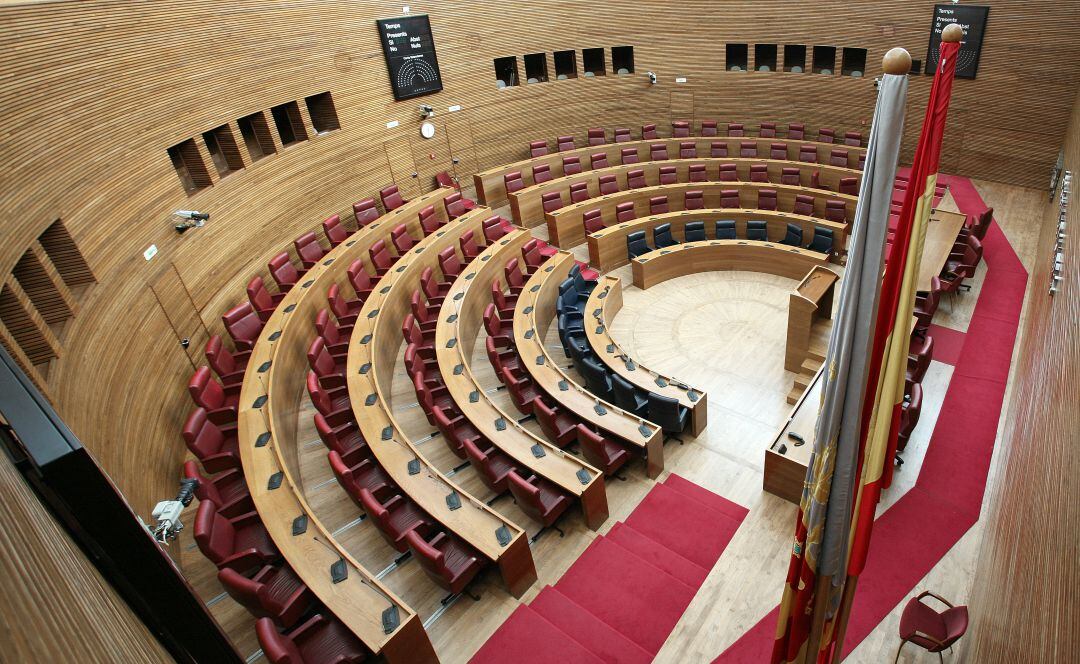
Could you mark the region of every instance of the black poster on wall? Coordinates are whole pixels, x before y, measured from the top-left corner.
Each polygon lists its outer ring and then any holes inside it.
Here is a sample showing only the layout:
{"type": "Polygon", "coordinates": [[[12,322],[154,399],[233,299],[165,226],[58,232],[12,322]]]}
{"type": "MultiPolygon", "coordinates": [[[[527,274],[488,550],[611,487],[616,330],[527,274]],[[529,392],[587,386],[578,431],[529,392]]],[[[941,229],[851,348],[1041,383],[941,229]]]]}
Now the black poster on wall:
{"type": "Polygon", "coordinates": [[[925,72],[932,75],[936,72],[939,58],[942,30],[951,23],[958,23],[965,31],[958,54],[955,73],[956,78],[975,79],[981,53],[982,44],[990,7],[984,6],[949,4],[937,4],[935,6],[926,61],[925,72]]]}
{"type": "Polygon", "coordinates": [[[443,89],[436,53],[428,15],[412,15],[378,20],[377,25],[395,99],[402,100],[434,93],[443,89]]]}

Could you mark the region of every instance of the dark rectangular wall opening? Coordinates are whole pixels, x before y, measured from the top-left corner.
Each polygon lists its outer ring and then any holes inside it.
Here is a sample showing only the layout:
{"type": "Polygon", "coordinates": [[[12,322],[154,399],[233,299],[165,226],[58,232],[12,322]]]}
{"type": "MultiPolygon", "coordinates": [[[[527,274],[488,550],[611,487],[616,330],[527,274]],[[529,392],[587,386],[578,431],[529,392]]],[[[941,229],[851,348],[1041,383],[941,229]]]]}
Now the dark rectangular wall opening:
{"type": "Polygon", "coordinates": [[[202,134],[205,143],[219,176],[223,177],[244,167],[243,160],[231,131],[228,125],[223,125],[202,134]]]}
{"type": "Polygon", "coordinates": [[[634,73],[634,55],[632,46],[617,46],[611,48],[612,64],[613,71],[618,75],[625,75],[634,73]]]}
{"type": "Polygon", "coordinates": [[[858,48],[843,48],[842,53],[842,75],[847,76],[860,77],[864,76],[867,51],[866,49],[858,48]]]}
{"type": "Polygon", "coordinates": [[[558,51],[554,52],[554,61],[556,76],[556,80],[564,80],[573,78],[577,78],[577,71],[576,52],[572,50],[567,51],[558,51]]]}
{"type": "Polygon", "coordinates": [[[513,56],[494,59],[494,66],[498,87],[502,88],[519,85],[517,58],[513,56]]]}
{"type": "Polygon", "coordinates": [[[789,44],[784,46],[784,72],[804,73],[806,64],[806,46],[802,45],[793,45],[789,44]]]}
{"type": "Polygon", "coordinates": [[[599,76],[606,76],[605,52],[603,48],[591,48],[582,50],[583,65],[586,77],[599,76]]]}
{"type": "Polygon", "coordinates": [[[192,194],[212,184],[210,176],[197,147],[194,139],[189,139],[167,149],[168,156],[184,188],[188,194],[192,194]]]}
{"type": "Polygon", "coordinates": [[[293,101],[271,108],[271,114],[281,142],[284,147],[304,140],[308,138],[297,103],[293,101]]]}
{"type": "Polygon", "coordinates": [[[537,83],[546,82],[548,78],[546,55],[545,53],[535,53],[523,55],[527,83],[537,83]]]}
{"type": "Polygon", "coordinates": [[[311,96],[305,98],[305,103],[317,134],[323,134],[335,130],[340,129],[340,125],[333,100],[330,92],[326,92],[311,96]]]}
{"type": "Polygon", "coordinates": [[[813,46],[813,72],[819,74],[832,75],[835,70],[836,48],[829,46],[813,46]]]}
{"type": "Polygon", "coordinates": [[[777,46],[774,44],[756,44],[754,50],[754,66],[756,71],[765,72],[772,72],[777,70],[777,46]]]}
{"type": "Polygon", "coordinates": [[[245,144],[252,161],[256,161],[268,155],[276,153],[276,148],[265,117],[264,112],[257,112],[239,119],[238,124],[245,144]]]}
{"type": "Polygon", "coordinates": [[[726,55],[725,66],[728,71],[746,71],[748,60],[748,48],[747,44],[726,44],[726,55]]]}

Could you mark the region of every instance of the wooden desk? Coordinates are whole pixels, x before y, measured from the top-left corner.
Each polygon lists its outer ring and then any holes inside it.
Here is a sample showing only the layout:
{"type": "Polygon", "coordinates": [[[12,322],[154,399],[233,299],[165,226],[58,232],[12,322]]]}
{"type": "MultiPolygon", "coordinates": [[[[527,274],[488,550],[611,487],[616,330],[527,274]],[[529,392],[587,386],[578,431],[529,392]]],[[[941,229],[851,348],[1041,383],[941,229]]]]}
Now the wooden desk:
{"type": "Polygon", "coordinates": [[[708,181],[718,182],[720,164],[736,164],[739,181],[750,182],[750,165],[766,165],[769,182],[781,183],[782,168],[795,168],[800,171],[800,186],[810,187],[813,174],[818,173],[821,183],[827,190],[838,191],[840,180],[848,177],[861,180],[862,170],[794,161],[759,158],[690,158],[617,165],[562,177],[523,189],[508,196],[513,217],[519,224],[530,227],[543,223],[544,217],[541,197],[548,192],[559,192],[564,202],[570,202],[570,184],[583,182],[587,184],[590,197],[596,197],[600,195],[599,178],[608,175],[615,176],[620,190],[629,190],[628,173],[633,170],[642,169],[647,186],[660,185],[660,169],[664,167],[675,167],[679,182],[688,182],[690,164],[705,165],[708,181]]]}
{"type": "Polygon", "coordinates": [[[740,209],[757,209],[758,194],[761,189],[771,189],[777,192],[778,208],[789,211],[793,209],[796,195],[803,194],[811,196],[814,200],[814,217],[823,219],[827,200],[841,200],[846,203],[847,223],[853,219],[857,197],[812,188],[768,183],[730,182],[706,182],[702,183],[681,183],[648,187],[610,194],[571,204],[545,215],[550,241],[565,249],[571,248],[586,240],[582,217],[586,211],[600,209],[605,223],[614,224],[616,219],[616,205],[626,202],[634,203],[635,217],[643,217],[650,214],[649,199],[656,196],[667,196],[670,211],[683,211],[685,192],[692,190],[701,190],[704,196],[704,207],[720,209],[720,193],[724,190],[735,190],[739,192],[740,209]]]}
{"type": "MultiPolygon", "coordinates": [[[[746,237],[746,221],[751,220],[765,221],[769,240],[778,243],[785,237],[788,223],[797,224],[803,231],[802,245],[808,245],[813,237],[815,226],[833,231],[834,245],[838,254],[844,254],[847,238],[847,224],[786,212],[777,212],[739,208],[711,209],[672,212],[646,216],[609,227],[587,236],[589,251],[589,263],[602,274],[629,263],[626,238],[631,233],[644,230],[650,246],[653,241],[653,230],[658,226],[665,223],[671,224],[673,236],[680,241],[685,241],[684,226],[689,221],[704,221],[707,238],[715,238],[715,220],[733,220],[736,224],[736,234],[741,237],[746,237]]],[[[834,256],[829,260],[839,260],[834,256]]]]}
{"type": "Polygon", "coordinates": [[[343,280],[350,258],[366,254],[368,248],[379,239],[389,240],[390,230],[403,222],[415,235],[420,233],[417,212],[432,203],[440,217],[445,219],[441,200],[454,190],[445,187],[419,197],[356,232],[305,274],[303,282],[291,289],[268,320],[251,354],[241,391],[238,428],[239,449],[245,478],[260,518],[285,560],[307,586],[369,649],[392,662],[438,661],[419,616],[341,547],[307,504],[300,481],[296,434],[299,402],[302,397],[307,369],[306,350],[314,333],[313,320],[316,311],[326,306],[325,293],[330,284],[343,280]],[[344,560],[349,575],[344,582],[333,584],[329,573],[330,565],[344,560]],[[383,627],[383,617],[398,619],[399,626],[387,633],[383,627]],[[271,477],[281,481],[277,489],[269,489],[271,477]]]}
{"type": "Polygon", "coordinates": [[[708,240],[701,242],[692,242],[652,251],[632,260],[633,284],[643,290],[667,280],[696,273],[713,271],[734,270],[769,273],[792,279],[801,280],[814,266],[823,266],[827,261],[827,255],[808,250],[766,242],[747,240],[708,240]]]}
{"type": "Polygon", "coordinates": [[[518,423],[515,415],[505,412],[496,405],[478,382],[471,369],[471,360],[483,323],[483,310],[491,301],[490,286],[495,279],[502,279],[502,267],[509,258],[519,254],[521,247],[532,235],[520,229],[508,235],[481,253],[455,281],[441,309],[436,330],[436,345],[438,361],[444,382],[458,407],[475,428],[520,466],[553,483],[580,500],[585,520],[589,528],[597,530],[608,517],[608,507],[603,474],[595,468],[558,448],[542,437],[537,436],[518,423]],[[538,445],[545,455],[538,458],[532,451],[538,445]],[[501,431],[496,423],[500,419],[505,426],[501,431]]]}
{"type": "Polygon", "coordinates": [[[691,431],[695,437],[701,434],[707,424],[707,394],[702,390],[694,388],[675,378],[658,373],[633,360],[612,338],[609,330],[610,322],[620,310],[623,304],[621,279],[609,275],[601,278],[587,300],[584,311],[587,318],[592,317],[585,326],[586,336],[593,351],[609,369],[640,389],[675,399],[691,413],[691,431]]]}
{"type": "Polygon", "coordinates": [[[754,141],[757,145],[758,155],[756,159],[768,158],[773,143],[784,143],[788,153],[788,160],[797,161],[800,146],[813,146],[817,149],[818,164],[825,165],[830,163],[831,149],[848,149],[848,168],[858,168],[859,157],[864,155],[867,148],[784,138],[728,137],[689,137],[678,139],[666,138],[589,146],[527,159],[503,165],[474,174],[474,184],[479,202],[494,207],[501,205],[507,198],[503,176],[513,171],[520,171],[527,186],[535,184],[532,178],[532,167],[539,165],[548,165],[554,178],[564,176],[562,164],[563,157],[578,157],[583,169],[591,169],[591,154],[604,153],[610,165],[622,164],[621,151],[626,148],[635,149],[642,164],[650,160],[650,146],[657,143],[666,145],[668,157],[678,157],[680,142],[694,141],[698,155],[703,158],[710,158],[712,142],[726,143],[729,158],[739,158],[740,144],[745,141],[754,141]]]}
{"type": "Polygon", "coordinates": [[[519,598],[537,578],[535,567],[525,531],[461,489],[430,464],[397,423],[391,410],[392,381],[402,342],[400,327],[409,310],[409,300],[424,267],[437,267],[437,253],[447,247],[457,247],[459,235],[469,229],[480,234],[483,219],[492,213],[482,206],[463,216],[420,242],[398,260],[391,272],[379,281],[378,288],[365,302],[353,331],[347,362],[347,382],[354,412],[363,434],[376,459],[393,481],[423,510],[490,561],[497,563],[508,590],[519,598]],[[461,508],[451,509],[445,499],[454,491],[461,497],[461,508]],[[411,461],[419,461],[420,471],[410,474],[408,466],[411,461]],[[508,536],[505,544],[500,544],[497,532],[508,536]]]}
{"type": "Polygon", "coordinates": [[[551,357],[543,343],[543,338],[555,315],[555,305],[559,284],[565,279],[574,263],[574,256],[568,252],[561,251],[550,258],[526,283],[515,308],[513,328],[515,343],[527,370],[538,387],[583,421],[614,435],[645,452],[647,459],[647,475],[651,478],[657,477],[664,467],[662,430],[656,425],[601,400],[569,377],[561,368],[559,361],[551,357]]]}
{"type": "MultiPolygon", "coordinates": [[[[803,362],[810,356],[815,322],[824,319],[831,319],[835,286],[840,277],[834,271],[818,266],[812,269],[789,296],[789,304],[785,362],[785,370],[797,373],[801,370],[803,362]]],[[[821,352],[819,360],[824,362],[824,352],[821,352]]]]}
{"type": "Polygon", "coordinates": [[[958,234],[964,223],[966,216],[959,213],[934,209],[931,213],[927,228],[922,257],[920,264],[916,290],[925,291],[930,291],[932,277],[938,276],[947,261],[958,234]]]}

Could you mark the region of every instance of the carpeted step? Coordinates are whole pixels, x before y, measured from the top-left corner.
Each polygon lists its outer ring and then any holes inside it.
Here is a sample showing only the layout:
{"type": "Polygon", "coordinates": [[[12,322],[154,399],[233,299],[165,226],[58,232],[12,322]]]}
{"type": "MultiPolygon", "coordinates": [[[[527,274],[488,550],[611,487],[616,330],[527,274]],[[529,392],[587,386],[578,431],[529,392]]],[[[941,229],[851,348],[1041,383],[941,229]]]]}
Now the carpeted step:
{"type": "Polygon", "coordinates": [[[693,598],[694,590],[626,549],[601,536],[595,539],[559,581],[555,587],[572,601],[650,653],[657,653],[693,598]]]}
{"type": "Polygon", "coordinates": [[[709,571],[650,538],[622,522],[617,522],[607,534],[606,538],[625,548],[694,589],[699,588],[707,576],[709,571]]]}
{"type": "Polygon", "coordinates": [[[679,475],[672,474],[662,483],[667,487],[692,498],[712,509],[740,522],[746,517],[750,510],[713,492],[679,475]]]}
{"type": "Polygon", "coordinates": [[[663,484],[656,484],[625,522],[631,527],[704,568],[710,570],[739,526],[741,521],[721,513],[663,484]]]}
{"type": "Polygon", "coordinates": [[[602,660],[527,605],[520,605],[492,635],[470,660],[474,664],[503,664],[507,662],[518,664],[604,664],[602,660]]]}
{"type": "Polygon", "coordinates": [[[530,608],[571,637],[603,661],[615,664],[627,663],[632,664],[639,663],[644,664],[652,660],[653,656],[635,643],[560,592],[557,588],[549,586],[544,588],[530,604],[530,608]]]}

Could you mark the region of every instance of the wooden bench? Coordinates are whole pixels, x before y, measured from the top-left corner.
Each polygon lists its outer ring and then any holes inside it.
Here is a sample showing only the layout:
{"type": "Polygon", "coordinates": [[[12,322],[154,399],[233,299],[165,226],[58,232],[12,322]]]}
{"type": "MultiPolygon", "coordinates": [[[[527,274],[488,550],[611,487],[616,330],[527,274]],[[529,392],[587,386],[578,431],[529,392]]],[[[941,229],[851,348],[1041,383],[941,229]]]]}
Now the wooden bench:
{"type": "Polygon", "coordinates": [[[748,240],[708,240],[699,242],[686,243],[652,251],[633,259],[632,264],[634,285],[643,290],[673,278],[704,272],[733,270],[768,273],[801,281],[807,273],[816,266],[824,266],[827,261],[827,255],[804,249],[767,242],[748,240]]]}

